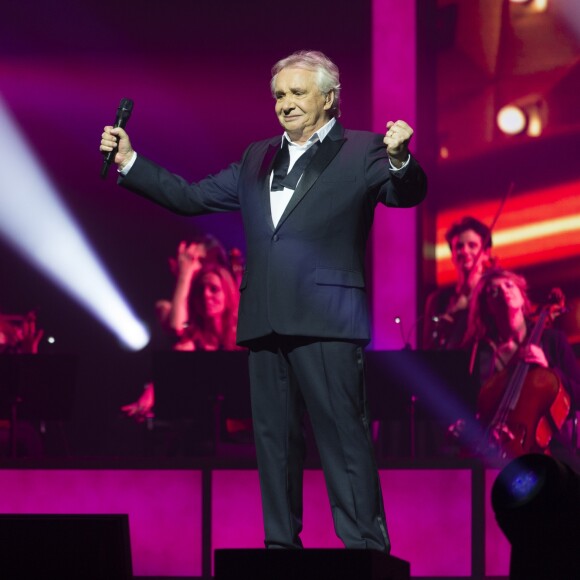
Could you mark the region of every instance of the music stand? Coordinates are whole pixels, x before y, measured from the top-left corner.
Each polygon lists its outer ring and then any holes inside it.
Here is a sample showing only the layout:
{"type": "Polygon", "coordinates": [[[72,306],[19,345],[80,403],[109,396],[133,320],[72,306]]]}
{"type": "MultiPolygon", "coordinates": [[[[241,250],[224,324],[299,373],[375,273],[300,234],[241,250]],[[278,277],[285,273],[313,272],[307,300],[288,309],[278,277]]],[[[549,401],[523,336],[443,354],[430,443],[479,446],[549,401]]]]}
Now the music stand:
{"type": "Polygon", "coordinates": [[[201,403],[215,401],[217,397],[224,397],[231,401],[233,406],[241,413],[240,417],[250,415],[248,356],[247,351],[202,351],[198,352],[159,351],[152,353],[152,376],[155,387],[155,416],[165,420],[196,418],[199,414],[201,403]]]}
{"type": "Polygon", "coordinates": [[[12,457],[16,457],[16,429],[19,420],[64,421],[71,419],[77,377],[78,359],[77,355],[11,354],[0,354],[0,417],[10,418],[10,448],[12,457]]]}
{"type": "Polygon", "coordinates": [[[371,418],[381,421],[397,421],[406,423],[410,437],[410,455],[415,457],[416,432],[417,422],[432,423],[448,426],[460,418],[468,420],[476,415],[477,389],[475,381],[469,372],[469,354],[459,350],[442,351],[402,350],[394,351],[367,351],[365,355],[366,365],[365,373],[371,418]]]}
{"type": "MultiPolygon", "coordinates": [[[[366,351],[365,356],[365,379],[371,419],[385,422],[400,421],[410,435],[410,455],[415,456],[415,435],[417,424],[436,423],[447,426],[460,418],[468,418],[475,415],[477,392],[473,378],[469,374],[469,356],[464,351],[414,351],[405,349],[394,351],[366,351]]],[[[161,351],[153,353],[152,366],[153,381],[155,385],[155,417],[161,421],[190,420],[206,423],[206,430],[211,430],[209,423],[213,422],[213,441],[216,446],[220,443],[221,425],[220,416],[243,418],[251,417],[248,353],[244,351],[189,352],[161,351]]]]}
{"type": "Polygon", "coordinates": [[[205,437],[211,441],[213,451],[217,452],[222,439],[222,415],[231,418],[251,418],[250,391],[247,351],[206,351],[192,352],[170,351],[157,351],[152,353],[152,377],[155,388],[155,422],[179,422],[189,421],[196,424],[197,428],[195,435],[201,439],[205,437]]]}

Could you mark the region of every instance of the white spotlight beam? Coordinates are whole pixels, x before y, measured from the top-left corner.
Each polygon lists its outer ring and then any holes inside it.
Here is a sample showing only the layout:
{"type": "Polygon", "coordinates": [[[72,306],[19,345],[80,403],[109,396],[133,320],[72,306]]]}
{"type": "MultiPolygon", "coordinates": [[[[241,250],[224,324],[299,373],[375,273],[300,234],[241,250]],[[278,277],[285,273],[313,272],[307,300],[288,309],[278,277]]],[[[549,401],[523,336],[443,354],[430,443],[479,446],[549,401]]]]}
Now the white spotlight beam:
{"type": "Polygon", "coordinates": [[[141,349],[149,342],[150,336],[144,324],[137,319],[111,280],[67,209],[25,140],[0,97],[0,157],[2,164],[0,175],[0,234],[52,280],[81,304],[116,335],[128,347],[135,350],[141,349]]]}

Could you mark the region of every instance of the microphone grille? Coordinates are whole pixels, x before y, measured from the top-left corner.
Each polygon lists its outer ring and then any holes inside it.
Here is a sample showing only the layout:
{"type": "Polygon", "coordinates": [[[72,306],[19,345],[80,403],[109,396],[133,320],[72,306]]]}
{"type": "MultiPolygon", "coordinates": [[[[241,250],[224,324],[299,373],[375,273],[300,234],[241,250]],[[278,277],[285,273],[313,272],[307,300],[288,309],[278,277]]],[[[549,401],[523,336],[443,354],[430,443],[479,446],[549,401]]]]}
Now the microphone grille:
{"type": "Polygon", "coordinates": [[[122,109],[128,112],[131,112],[133,108],[134,103],[132,99],[124,98],[122,98],[120,102],[119,109],[122,109]]]}

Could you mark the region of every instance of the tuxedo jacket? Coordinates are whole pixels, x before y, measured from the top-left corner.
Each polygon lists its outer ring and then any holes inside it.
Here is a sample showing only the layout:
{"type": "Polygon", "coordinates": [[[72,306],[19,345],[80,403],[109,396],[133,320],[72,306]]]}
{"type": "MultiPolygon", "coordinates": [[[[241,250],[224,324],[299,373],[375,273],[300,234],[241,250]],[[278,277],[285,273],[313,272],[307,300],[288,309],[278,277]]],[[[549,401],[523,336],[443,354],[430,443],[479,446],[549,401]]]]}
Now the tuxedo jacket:
{"type": "Polygon", "coordinates": [[[367,132],[346,130],[337,122],[306,168],[285,211],[275,227],[272,220],[270,202],[270,175],[274,157],[281,145],[281,136],[251,144],[239,162],[196,183],[189,183],[139,155],[134,165],[120,183],[125,187],[181,215],[195,215],[224,211],[241,211],[246,239],[246,267],[242,279],[237,336],[238,344],[246,344],[270,334],[368,342],[370,335],[364,266],[366,245],[377,203],[395,207],[410,207],[419,203],[426,195],[426,175],[413,157],[406,168],[398,172],[391,172],[382,135],[367,132]]]}

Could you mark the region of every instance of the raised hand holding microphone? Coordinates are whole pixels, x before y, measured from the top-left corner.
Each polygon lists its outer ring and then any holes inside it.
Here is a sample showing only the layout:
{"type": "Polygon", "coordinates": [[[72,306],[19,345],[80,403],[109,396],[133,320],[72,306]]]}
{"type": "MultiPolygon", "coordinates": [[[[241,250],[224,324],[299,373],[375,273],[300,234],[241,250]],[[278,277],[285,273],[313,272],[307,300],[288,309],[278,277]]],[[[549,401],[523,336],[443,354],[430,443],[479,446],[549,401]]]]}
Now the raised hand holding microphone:
{"type": "Polygon", "coordinates": [[[122,169],[125,164],[133,157],[133,151],[128,136],[124,129],[130,117],[133,107],[133,101],[130,99],[122,98],[118,110],[114,126],[106,126],[102,134],[101,139],[100,151],[105,155],[101,172],[101,177],[105,180],[109,168],[112,162],[116,163],[122,169]]]}

